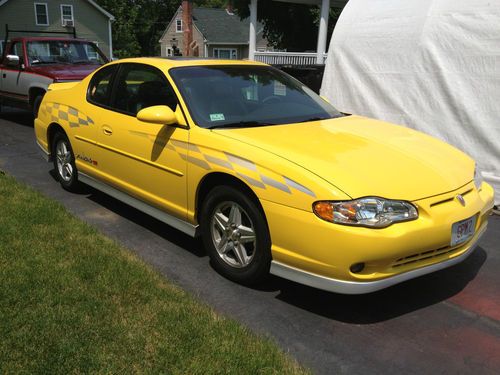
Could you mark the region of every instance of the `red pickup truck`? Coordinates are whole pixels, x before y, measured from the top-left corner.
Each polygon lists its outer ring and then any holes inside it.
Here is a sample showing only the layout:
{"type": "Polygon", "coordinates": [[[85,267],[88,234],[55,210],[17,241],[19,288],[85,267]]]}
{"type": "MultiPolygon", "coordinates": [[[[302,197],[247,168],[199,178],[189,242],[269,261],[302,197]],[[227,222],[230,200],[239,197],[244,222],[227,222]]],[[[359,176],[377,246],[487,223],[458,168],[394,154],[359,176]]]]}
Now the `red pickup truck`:
{"type": "Polygon", "coordinates": [[[31,110],[36,118],[42,98],[50,84],[54,82],[64,82],[81,80],[97,68],[108,61],[105,56],[94,43],[78,39],[43,37],[19,37],[11,40],[6,46],[0,66],[0,104],[18,107],[31,110]]]}

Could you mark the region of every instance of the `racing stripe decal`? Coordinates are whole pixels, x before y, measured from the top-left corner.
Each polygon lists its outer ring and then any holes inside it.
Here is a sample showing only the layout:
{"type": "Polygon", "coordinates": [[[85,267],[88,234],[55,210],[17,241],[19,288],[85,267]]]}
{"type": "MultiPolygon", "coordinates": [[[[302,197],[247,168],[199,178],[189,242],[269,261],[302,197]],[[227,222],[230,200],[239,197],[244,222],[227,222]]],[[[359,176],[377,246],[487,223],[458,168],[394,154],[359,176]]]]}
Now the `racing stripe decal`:
{"type": "Polygon", "coordinates": [[[45,113],[49,116],[51,121],[59,123],[61,125],[66,125],[70,127],[88,126],[94,124],[92,119],[76,109],[76,108],[65,105],[58,103],[49,102],[42,106],[41,106],[40,110],[45,113]]]}

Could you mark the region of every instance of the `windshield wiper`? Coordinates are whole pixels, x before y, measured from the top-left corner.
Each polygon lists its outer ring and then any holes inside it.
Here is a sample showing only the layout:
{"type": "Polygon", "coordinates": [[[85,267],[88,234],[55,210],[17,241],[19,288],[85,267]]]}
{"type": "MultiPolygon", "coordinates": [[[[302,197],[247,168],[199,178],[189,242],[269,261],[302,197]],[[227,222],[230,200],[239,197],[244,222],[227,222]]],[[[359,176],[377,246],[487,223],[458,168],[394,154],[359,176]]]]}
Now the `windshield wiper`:
{"type": "Polygon", "coordinates": [[[316,117],[313,117],[300,121],[295,122],[298,123],[303,123],[307,122],[318,121],[327,119],[328,118],[316,117]]]}
{"type": "Polygon", "coordinates": [[[91,60],[75,60],[71,62],[73,63],[71,64],[94,64],[96,63],[91,60]]]}
{"type": "Polygon", "coordinates": [[[35,60],[31,62],[31,65],[35,65],[50,64],[54,64],[57,62],[53,61],[43,61],[35,60]]]}
{"type": "Polygon", "coordinates": [[[277,125],[272,123],[267,123],[255,121],[241,121],[239,122],[230,123],[222,124],[216,124],[208,126],[207,129],[228,128],[238,128],[253,127],[264,126],[277,125]]]}
{"type": "Polygon", "coordinates": [[[303,123],[307,122],[318,121],[332,119],[341,117],[345,117],[341,114],[340,115],[336,115],[329,118],[327,117],[312,117],[301,121],[295,122],[298,123],[303,123]]]}

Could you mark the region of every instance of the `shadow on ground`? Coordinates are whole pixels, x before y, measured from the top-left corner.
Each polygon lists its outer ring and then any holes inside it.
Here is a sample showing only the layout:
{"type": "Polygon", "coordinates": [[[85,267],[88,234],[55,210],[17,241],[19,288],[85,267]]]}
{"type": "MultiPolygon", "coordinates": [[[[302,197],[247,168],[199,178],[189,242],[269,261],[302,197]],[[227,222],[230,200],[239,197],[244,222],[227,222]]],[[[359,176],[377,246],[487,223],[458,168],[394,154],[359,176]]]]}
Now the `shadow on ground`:
{"type": "Polygon", "coordinates": [[[344,295],[327,292],[279,279],[275,280],[276,287],[281,291],[277,298],[285,302],[318,315],[346,323],[363,324],[370,324],[385,321],[438,303],[447,300],[460,292],[474,279],[487,258],[486,252],[482,248],[478,248],[465,261],[453,267],[414,279],[377,292],[364,295],[344,295]]]}
{"type": "Polygon", "coordinates": [[[32,113],[28,111],[19,110],[15,108],[4,106],[0,106],[0,118],[7,121],[14,122],[21,125],[29,127],[34,127],[34,121],[32,113]]]}
{"type": "Polygon", "coordinates": [[[87,197],[94,202],[138,225],[143,227],[164,239],[188,251],[192,254],[198,257],[204,257],[206,254],[199,239],[195,239],[146,214],[116,199],[90,187],[86,187],[90,195],[87,197]]]}
{"type": "MultiPolygon", "coordinates": [[[[351,324],[370,324],[384,321],[439,303],[452,297],[464,289],[470,281],[474,279],[487,257],[486,251],[478,247],[475,252],[463,262],[453,267],[411,280],[384,290],[365,295],[343,295],[324,291],[299,284],[274,276],[270,276],[266,283],[252,289],[270,292],[278,292],[275,298],[299,308],[324,317],[351,324]]],[[[91,193],[88,198],[109,210],[149,230],[168,241],[188,251],[198,257],[207,256],[199,239],[194,239],[171,227],[117,200],[89,187],[87,191],[91,193]]]]}

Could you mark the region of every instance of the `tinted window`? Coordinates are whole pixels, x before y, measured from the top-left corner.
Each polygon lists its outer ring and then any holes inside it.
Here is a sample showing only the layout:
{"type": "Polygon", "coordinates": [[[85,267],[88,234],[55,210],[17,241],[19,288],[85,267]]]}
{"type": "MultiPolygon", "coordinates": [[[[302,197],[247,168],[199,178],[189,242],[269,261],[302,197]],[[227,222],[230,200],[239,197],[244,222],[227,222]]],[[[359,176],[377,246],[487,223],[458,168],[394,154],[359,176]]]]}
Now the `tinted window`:
{"type": "Polygon", "coordinates": [[[112,80],[113,76],[117,69],[118,65],[111,65],[100,70],[94,75],[89,85],[88,91],[87,98],[92,103],[105,106],[109,105],[111,90],[112,80]]]}
{"type": "Polygon", "coordinates": [[[135,116],[141,109],[152,106],[159,105],[168,105],[174,112],[177,104],[177,98],[172,88],[161,71],[151,66],[139,64],[130,64],[124,63],[121,67],[116,79],[116,88],[114,102],[112,107],[122,112],[135,116]]]}
{"type": "Polygon", "coordinates": [[[235,66],[205,66],[174,68],[169,71],[181,92],[195,122],[200,126],[208,128],[221,127],[238,127],[272,125],[320,120],[343,116],[338,111],[303,84],[279,70],[268,67],[241,65],[235,66]]]}

